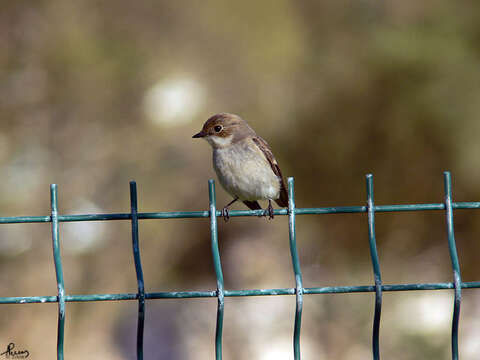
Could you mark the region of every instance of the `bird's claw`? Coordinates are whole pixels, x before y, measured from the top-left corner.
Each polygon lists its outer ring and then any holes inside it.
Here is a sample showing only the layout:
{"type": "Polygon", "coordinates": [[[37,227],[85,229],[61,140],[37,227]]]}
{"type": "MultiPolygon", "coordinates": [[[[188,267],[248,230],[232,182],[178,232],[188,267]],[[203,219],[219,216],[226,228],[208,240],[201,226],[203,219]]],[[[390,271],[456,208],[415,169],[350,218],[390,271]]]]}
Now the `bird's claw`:
{"type": "Polygon", "coordinates": [[[228,208],[226,207],[225,206],[222,210],[222,216],[225,222],[228,222],[229,218],[230,218],[228,208]]]}
{"type": "Polygon", "coordinates": [[[268,213],[269,219],[270,220],[274,219],[274,210],[272,206],[270,201],[269,200],[269,204],[266,210],[265,209],[265,214],[264,216],[266,217],[268,213]]]}

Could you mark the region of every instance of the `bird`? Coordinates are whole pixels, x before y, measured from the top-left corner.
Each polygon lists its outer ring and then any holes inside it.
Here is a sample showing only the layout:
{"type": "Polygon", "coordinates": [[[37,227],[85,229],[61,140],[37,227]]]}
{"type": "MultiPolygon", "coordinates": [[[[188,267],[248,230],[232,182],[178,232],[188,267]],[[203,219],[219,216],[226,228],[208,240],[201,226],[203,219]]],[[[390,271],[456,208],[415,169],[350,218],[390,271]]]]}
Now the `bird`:
{"type": "Polygon", "coordinates": [[[269,215],[269,219],[274,219],[272,199],[281,207],[288,207],[288,194],[280,168],[268,144],[264,139],[257,135],[247,122],[237,115],[228,113],[219,113],[210,117],[204,124],[201,131],[191,137],[205,139],[211,146],[213,150],[213,167],[222,186],[234,199],[222,208],[222,216],[226,222],[229,218],[228,208],[239,199],[251,210],[258,210],[262,209],[257,200],[268,200],[268,206],[262,216],[269,215]]]}

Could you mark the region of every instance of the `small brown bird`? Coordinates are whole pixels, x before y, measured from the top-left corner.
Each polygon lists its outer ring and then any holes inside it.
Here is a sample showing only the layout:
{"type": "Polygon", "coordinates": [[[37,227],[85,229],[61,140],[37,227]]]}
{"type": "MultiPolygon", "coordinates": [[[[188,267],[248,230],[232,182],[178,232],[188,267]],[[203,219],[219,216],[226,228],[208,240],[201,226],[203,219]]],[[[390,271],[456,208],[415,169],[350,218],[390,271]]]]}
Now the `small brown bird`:
{"type": "Polygon", "coordinates": [[[223,188],[235,198],[223,208],[222,214],[226,222],[229,218],[228,209],[236,200],[241,200],[249,208],[253,210],[262,209],[257,200],[268,200],[269,204],[264,216],[268,213],[270,220],[274,217],[271,201],[275,200],[280,207],[288,207],[288,195],[281,171],[275,158],[267,142],[256,134],[254,130],[243,119],[236,115],[225,113],[219,113],[209,118],[205,123],[201,131],[193,136],[193,138],[203,138],[213,147],[213,167],[223,188]]]}

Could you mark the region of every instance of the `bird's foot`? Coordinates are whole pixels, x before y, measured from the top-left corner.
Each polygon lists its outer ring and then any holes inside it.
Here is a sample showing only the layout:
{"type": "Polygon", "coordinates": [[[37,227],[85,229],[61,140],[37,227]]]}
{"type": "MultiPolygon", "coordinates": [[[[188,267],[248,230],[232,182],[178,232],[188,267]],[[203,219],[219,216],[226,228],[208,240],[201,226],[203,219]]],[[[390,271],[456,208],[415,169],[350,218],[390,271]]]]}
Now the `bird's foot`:
{"type": "Polygon", "coordinates": [[[225,222],[229,222],[228,221],[230,217],[229,214],[228,207],[224,207],[222,210],[222,216],[225,222]]]}
{"type": "Polygon", "coordinates": [[[230,218],[228,209],[229,207],[230,206],[238,200],[238,197],[236,197],[222,209],[222,215],[224,219],[225,222],[228,222],[229,218],[230,218]]]}
{"type": "Polygon", "coordinates": [[[271,200],[269,200],[269,203],[264,215],[265,217],[268,213],[269,219],[270,220],[274,219],[274,211],[273,207],[271,203],[271,200]]]}

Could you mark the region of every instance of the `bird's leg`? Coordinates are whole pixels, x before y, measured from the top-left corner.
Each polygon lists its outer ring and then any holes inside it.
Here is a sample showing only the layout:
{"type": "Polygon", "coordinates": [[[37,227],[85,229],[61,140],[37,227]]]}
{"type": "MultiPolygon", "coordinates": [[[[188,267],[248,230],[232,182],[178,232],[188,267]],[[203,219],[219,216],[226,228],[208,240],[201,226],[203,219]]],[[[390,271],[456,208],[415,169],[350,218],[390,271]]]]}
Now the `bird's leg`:
{"type": "Polygon", "coordinates": [[[232,205],[232,204],[238,200],[238,197],[236,197],[222,209],[222,215],[223,217],[225,222],[227,222],[229,220],[229,216],[228,207],[232,205]]]}
{"type": "Polygon", "coordinates": [[[266,210],[266,214],[270,215],[269,216],[269,220],[273,219],[274,218],[274,214],[273,212],[274,210],[271,203],[271,201],[269,198],[269,203],[267,208],[266,210]]]}

